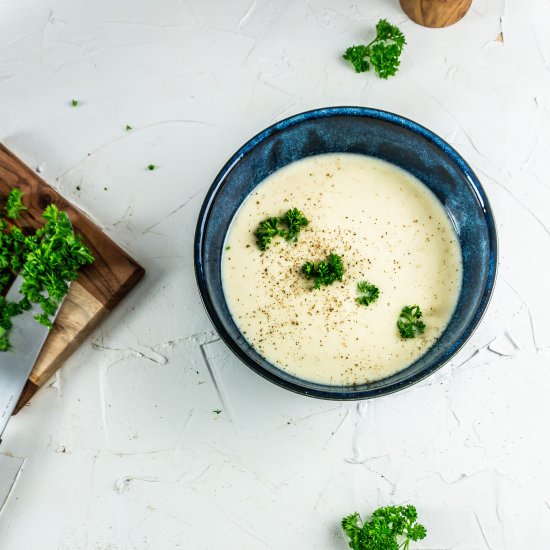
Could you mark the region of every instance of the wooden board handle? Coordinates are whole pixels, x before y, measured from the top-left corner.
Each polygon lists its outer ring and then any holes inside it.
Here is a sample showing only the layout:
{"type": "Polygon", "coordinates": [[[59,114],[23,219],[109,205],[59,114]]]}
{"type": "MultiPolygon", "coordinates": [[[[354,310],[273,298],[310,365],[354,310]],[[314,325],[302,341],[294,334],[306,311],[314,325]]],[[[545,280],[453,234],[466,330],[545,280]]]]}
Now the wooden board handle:
{"type": "Polygon", "coordinates": [[[400,0],[401,7],[410,18],[417,23],[424,26],[434,28],[445,27],[453,24],[463,18],[470,7],[472,0],[400,0]]]}

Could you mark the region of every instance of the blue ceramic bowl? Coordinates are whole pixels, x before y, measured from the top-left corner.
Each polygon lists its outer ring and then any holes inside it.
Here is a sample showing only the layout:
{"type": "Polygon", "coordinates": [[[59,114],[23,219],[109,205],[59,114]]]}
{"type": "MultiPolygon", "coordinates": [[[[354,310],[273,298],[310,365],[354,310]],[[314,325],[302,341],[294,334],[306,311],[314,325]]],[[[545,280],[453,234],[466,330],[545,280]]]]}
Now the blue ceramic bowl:
{"type": "Polygon", "coordinates": [[[197,224],[194,251],[195,268],[199,289],[207,311],[220,336],[237,356],[254,371],[282,387],[309,396],[342,400],[370,398],[390,393],[410,386],[437,370],[456,353],[474,331],[487,307],[494,286],[497,263],[497,243],[495,223],[485,192],[473,171],[456,151],[440,137],[418,124],[395,114],[363,107],[331,107],[298,114],[271,126],[252,138],[231,157],[214,181],[204,200],[197,224]],[[232,219],[242,202],[260,182],[279,168],[305,157],[332,152],[360,153],[388,161],[412,173],[432,190],[444,206],[458,234],[463,254],[463,282],[457,306],[448,326],[437,342],[420,358],[407,368],[387,378],[362,385],[346,386],[331,386],[300,379],[276,367],[259,354],[242,335],[232,318],[224,297],[221,274],[221,259],[224,240],[232,219]]]}

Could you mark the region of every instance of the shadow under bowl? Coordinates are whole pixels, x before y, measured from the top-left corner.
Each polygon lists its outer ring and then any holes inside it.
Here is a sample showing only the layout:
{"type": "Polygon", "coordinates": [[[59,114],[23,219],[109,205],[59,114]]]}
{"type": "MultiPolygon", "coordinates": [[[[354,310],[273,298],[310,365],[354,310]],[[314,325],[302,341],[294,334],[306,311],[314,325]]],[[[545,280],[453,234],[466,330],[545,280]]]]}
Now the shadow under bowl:
{"type": "Polygon", "coordinates": [[[441,138],[417,123],[392,113],[363,107],[329,107],[299,114],[272,125],[251,139],[232,156],[215,179],[205,198],[197,223],[194,248],[195,271],[200,293],[207,311],[218,333],[233,352],[255,372],[282,387],[301,394],[321,398],[343,400],[371,398],[391,393],[410,386],[428,376],[448,361],[470,337],[486,310],[495,282],[497,263],[497,239],[494,219],[485,193],[477,177],[459,154],[441,138]],[[359,385],[345,386],[327,385],[298,378],[270,363],[251,346],[235,324],[225,299],[222,284],[221,261],[225,237],[235,214],[248,195],[269,175],[288,164],[309,156],[337,152],[362,154],[385,160],[411,173],[427,185],[442,203],[457,233],[462,250],[463,272],[462,286],[456,308],[446,329],[433,346],[410,366],[384,379],[359,385]]]}

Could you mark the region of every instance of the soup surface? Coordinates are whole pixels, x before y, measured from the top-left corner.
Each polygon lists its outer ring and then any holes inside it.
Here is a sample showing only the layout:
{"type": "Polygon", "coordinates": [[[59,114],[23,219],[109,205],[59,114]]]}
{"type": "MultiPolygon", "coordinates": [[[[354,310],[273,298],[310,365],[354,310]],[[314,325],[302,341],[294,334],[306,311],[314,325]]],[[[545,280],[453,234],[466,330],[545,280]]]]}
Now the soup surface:
{"type": "Polygon", "coordinates": [[[270,362],[300,378],[327,384],[342,385],[360,384],[386,377],[408,366],[431,347],[446,327],[456,306],[462,279],[461,252],[457,237],[442,205],[429,189],[412,175],[389,163],[362,155],[336,153],[310,157],[288,165],[269,176],[246,199],[235,216],[227,236],[222,259],[223,286],[227,302],[238,327],[254,348],[270,362]],[[259,223],[269,217],[280,216],[293,207],[298,208],[311,222],[300,233],[295,243],[277,236],[263,253],[256,244],[254,233],[259,223]],[[325,260],[330,253],[340,254],[344,265],[343,280],[315,290],[300,270],[305,262],[325,260]],[[409,339],[402,338],[396,324],[403,306],[420,305],[426,327],[424,333],[409,339]],[[367,281],[380,289],[379,299],[367,306],[356,303],[358,281],[367,281]]]}

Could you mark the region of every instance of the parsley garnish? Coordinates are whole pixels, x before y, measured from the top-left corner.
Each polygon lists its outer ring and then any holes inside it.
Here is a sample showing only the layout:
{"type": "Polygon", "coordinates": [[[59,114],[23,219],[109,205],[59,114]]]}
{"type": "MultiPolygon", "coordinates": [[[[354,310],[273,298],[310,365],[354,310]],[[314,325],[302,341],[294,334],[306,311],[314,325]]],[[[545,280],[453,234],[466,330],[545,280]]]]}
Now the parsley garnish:
{"type": "Polygon", "coordinates": [[[6,212],[7,217],[11,219],[16,220],[20,217],[21,212],[27,209],[22,203],[23,192],[18,188],[13,188],[9,193],[4,208],[6,212]]]}
{"type": "Polygon", "coordinates": [[[127,123],[126,127],[126,131],[131,131],[133,128],[129,125],[127,123]]]}
{"type": "Polygon", "coordinates": [[[311,262],[307,262],[302,267],[302,271],[308,280],[314,278],[314,288],[317,289],[322,285],[331,285],[337,280],[341,281],[344,271],[344,269],[341,256],[331,253],[326,261],[321,261],[317,263],[311,262]]]}
{"type": "Polygon", "coordinates": [[[397,326],[402,337],[405,338],[414,338],[416,335],[424,332],[425,326],[424,322],[420,320],[423,314],[419,306],[417,305],[403,307],[397,322],[397,326]]]}
{"type": "Polygon", "coordinates": [[[425,538],[427,533],[426,528],[417,522],[417,512],[415,507],[411,505],[405,506],[389,506],[377,509],[372,515],[371,521],[363,522],[357,512],[342,519],[342,528],[350,540],[349,547],[353,550],[408,550],[411,541],[417,541],[425,538]],[[397,537],[404,537],[404,541],[399,543],[397,537]]]}
{"type": "Polygon", "coordinates": [[[256,243],[261,250],[265,251],[267,247],[275,236],[281,236],[290,241],[296,241],[301,228],[309,224],[309,220],[296,208],[292,208],[282,217],[271,217],[261,222],[254,234],[256,238],[256,243]]]}
{"type": "Polygon", "coordinates": [[[19,272],[24,279],[21,288],[22,299],[18,302],[9,302],[4,298],[0,298],[0,351],[6,351],[9,347],[9,333],[12,317],[30,309],[32,303],[39,304],[43,312],[35,315],[35,319],[40,323],[51,328],[52,324],[51,318],[55,313],[61,301],[68,290],[68,283],[76,279],[79,268],[94,261],[92,254],[78,235],[74,233],[67,214],[59,211],[55,205],[49,205],[43,213],[43,217],[46,221],[45,225],[32,235],[25,236],[19,227],[8,225],[4,220],[0,221],[0,293],[19,272]]]}
{"type": "Polygon", "coordinates": [[[350,62],[358,73],[368,71],[372,66],[380,78],[386,79],[396,73],[400,64],[399,58],[406,43],[405,37],[398,27],[391,24],[385,19],[381,19],[376,26],[376,38],[367,45],[359,45],[348,47],[343,56],[344,59],[350,62]]]}
{"type": "Polygon", "coordinates": [[[285,214],[284,219],[288,227],[288,228],[284,236],[287,240],[292,241],[296,240],[301,228],[309,224],[309,220],[305,218],[301,212],[296,208],[293,208],[285,214]]]}
{"type": "Polygon", "coordinates": [[[370,284],[366,281],[362,281],[357,283],[357,289],[360,294],[360,296],[356,298],[357,303],[363,305],[367,306],[374,302],[378,299],[380,292],[378,288],[374,285],[370,284]]]}
{"type": "Polygon", "coordinates": [[[258,227],[255,233],[256,243],[260,249],[260,250],[265,251],[267,247],[270,243],[273,237],[279,235],[284,236],[284,231],[278,228],[281,220],[277,217],[271,217],[261,222],[258,227]]]}
{"type": "Polygon", "coordinates": [[[147,168],[150,171],[152,171],[156,169],[156,166],[153,164],[149,164],[147,168]]]}
{"type": "Polygon", "coordinates": [[[45,210],[42,216],[46,221],[45,226],[37,231],[35,235],[26,239],[27,251],[25,262],[22,269],[23,283],[20,291],[31,302],[40,304],[44,314],[34,316],[37,321],[51,328],[52,324],[50,316],[54,314],[68,290],[68,283],[76,279],[79,268],[94,261],[94,257],[78,235],[74,233],[67,214],[58,210],[56,206],[51,204],[45,210]]]}
{"type": "Polygon", "coordinates": [[[77,107],[78,105],[78,101],[74,99],[72,99],[72,103],[71,101],[72,107],[77,107]]]}
{"type": "Polygon", "coordinates": [[[220,409],[216,409],[212,411],[217,415],[221,414],[222,412],[222,410],[220,409]]]}
{"type": "Polygon", "coordinates": [[[9,348],[9,340],[8,335],[12,325],[11,318],[22,313],[30,308],[30,303],[25,298],[19,302],[9,302],[2,296],[0,296],[0,351],[7,351],[9,348]]]}

